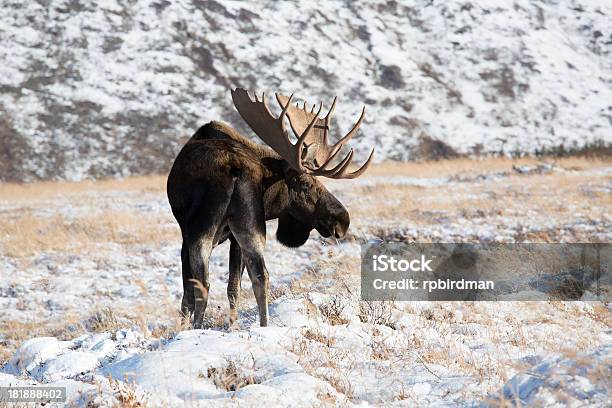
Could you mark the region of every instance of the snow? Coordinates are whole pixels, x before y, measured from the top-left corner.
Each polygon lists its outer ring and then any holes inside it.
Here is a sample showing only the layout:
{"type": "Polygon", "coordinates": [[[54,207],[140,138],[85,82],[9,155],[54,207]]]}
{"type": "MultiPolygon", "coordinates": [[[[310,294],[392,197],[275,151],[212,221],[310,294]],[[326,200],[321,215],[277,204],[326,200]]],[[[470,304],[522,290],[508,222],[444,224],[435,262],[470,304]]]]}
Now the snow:
{"type": "Polygon", "coordinates": [[[40,370],[37,376],[45,381],[53,381],[65,378],[71,378],[81,373],[88,372],[96,368],[98,361],[97,357],[93,353],[76,351],[71,351],[55,358],[45,364],[44,369],[40,370]]]}
{"type": "MultiPolygon", "coordinates": [[[[97,381],[106,381],[110,377],[133,384],[145,394],[155,394],[154,406],[179,406],[187,402],[231,397],[254,407],[263,400],[285,406],[305,406],[314,403],[319,393],[334,394],[333,388],[326,383],[305,373],[303,368],[296,363],[296,359],[279,346],[279,342],[289,330],[272,327],[268,329],[255,328],[250,330],[226,333],[212,330],[195,330],[178,333],[172,340],[162,345],[159,350],[147,351],[147,347],[137,347],[122,355],[119,351],[128,339],[140,336],[131,330],[124,330],[117,334],[117,340],[110,340],[106,334],[85,336],[70,342],[60,342],[66,346],[63,352],[57,352],[59,342],[54,338],[35,338],[25,343],[2,371],[17,373],[23,372],[21,365],[27,365],[32,377],[49,385],[61,386],[67,384],[64,379],[77,377],[82,379],[88,376],[97,381]],[[208,368],[225,366],[228,361],[236,362],[238,369],[249,369],[258,382],[230,393],[218,389],[206,375],[208,368]],[[111,364],[98,358],[95,352],[101,344],[110,345],[112,349],[98,355],[118,355],[111,364]],[[294,392],[297,386],[302,392],[294,392]],[[99,343],[100,336],[105,338],[99,343]],[[103,365],[96,369],[99,362],[103,365]]],[[[66,404],[77,403],[82,396],[76,389],[97,392],[97,387],[72,387],[71,398],[66,404]]],[[[0,373],[0,385],[22,383],[16,377],[0,373]]]]}
{"type": "Polygon", "coordinates": [[[609,405],[611,401],[609,397],[605,395],[604,389],[609,386],[609,374],[610,367],[605,367],[605,362],[600,359],[604,356],[609,355],[612,345],[608,344],[589,353],[581,353],[574,358],[566,358],[558,357],[549,359],[533,367],[524,373],[517,374],[504,385],[500,393],[505,400],[512,401],[519,401],[523,404],[537,406],[551,403],[558,399],[560,393],[567,406],[581,405],[587,403],[592,406],[599,405],[609,405]]]}
{"type": "MultiPolygon", "coordinates": [[[[90,334],[68,342],[59,342],[53,338],[38,338],[26,341],[0,374],[0,385],[32,384],[36,380],[46,385],[69,386],[69,406],[84,406],[85,402],[99,398],[109,404],[120,395],[112,379],[128,385],[138,397],[147,401],[148,406],[181,406],[187,402],[202,406],[259,406],[263,401],[273,406],[308,406],[319,404],[324,400],[342,404],[366,406],[394,400],[400,395],[431,406],[472,406],[473,401],[463,399],[467,390],[477,388],[477,381],[473,376],[453,374],[453,368],[434,363],[422,363],[421,356],[412,363],[374,358],[372,353],[388,347],[408,347],[407,339],[414,338],[401,332],[419,325],[415,315],[405,315],[398,328],[392,329],[383,325],[373,326],[359,322],[331,326],[318,316],[309,328],[336,340],[323,351],[321,343],[300,337],[305,333],[299,324],[290,326],[278,323],[271,327],[231,331],[205,330],[190,330],[177,333],[173,338],[156,343],[145,339],[137,328],[123,329],[110,340],[110,333],[90,334]],[[253,380],[235,389],[224,389],[214,382],[214,372],[230,366],[234,367],[236,376],[253,380]],[[323,378],[336,382],[348,381],[344,395],[323,378]],[[111,352],[97,353],[100,344],[110,345],[111,352]],[[311,368],[307,362],[313,358],[320,364],[311,368]],[[350,365],[345,375],[337,366],[350,365]],[[99,358],[110,354],[117,357],[111,359],[99,358]],[[20,367],[28,365],[28,376],[20,367]]],[[[606,389],[606,372],[609,379],[609,368],[604,364],[611,352],[610,337],[608,333],[602,341],[608,343],[592,351],[580,353],[571,358],[555,355],[542,360],[531,368],[516,374],[486,401],[521,399],[523,404],[543,406],[556,402],[555,395],[560,393],[575,402],[587,403],[591,406],[605,406],[609,401],[606,389]]],[[[284,303],[306,302],[305,298],[281,299],[276,300],[271,309],[278,322],[295,319],[296,314],[307,320],[305,308],[283,307],[284,303]]],[[[449,350],[451,359],[461,348],[474,358],[482,351],[480,346],[458,341],[455,350],[449,350]]],[[[486,328],[473,324],[463,335],[455,334],[465,340],[485,335],[486,328]]],[[[419,337],[433,345],[440,341],[436,328],[428,332],[419,332],[419,337]]],[[[504,345],[499,358],[505,362],[504,353],[522,358],[528,357],[504,345]]],[[[492,304],[488,306],[504,313],[515,309],[492,304]]],[[[417,301],[416,306],[430,307],[417,301]]],[[[458,322],[463,318],[459,315],[453,318],[458,322]]],[[[483,364],[476,359],[472,364],[483,364]]]]}
{"type": "Polygon", "coordinates": [[[261,386],[254,392],[245,391],[235,396],[254,406],[262,393],[273,402],[293,404],[307,404],[313,393],[302,393],[286,392],[299,384],[307,389],[322,386],[319,381],[305,374],[300,366],[295,363],[293,359],[283,356],[274,338],[258,336],[256,330],[248,336],[243,333],[223,333],[212,331],[195,331],[179,333],[175,340],[161,350],[135,356],[110,365],[101,371],[103,375],[110,375],[123,381],[126,375],[145,391],[154,391],[166,403],[182,403],[189,400],[216,399],[225,396],[206,376],[208,367],[221,367],[229,361],[235,361],[240,369],[251,364],[253,373],[261,386]],[[306,400],[300,399],[306,395],[306,400]]]}
{"type": "Polygon", "coordinates": [[[29,340],[23,344],[19,351],[15,354],[10,363],[13,368],[19,372],[22,371],[33,373],[36,367],[55,357],[68,347],[68,342],[61,342],[54,338],[50,337],[43,337],[29,340]]]}

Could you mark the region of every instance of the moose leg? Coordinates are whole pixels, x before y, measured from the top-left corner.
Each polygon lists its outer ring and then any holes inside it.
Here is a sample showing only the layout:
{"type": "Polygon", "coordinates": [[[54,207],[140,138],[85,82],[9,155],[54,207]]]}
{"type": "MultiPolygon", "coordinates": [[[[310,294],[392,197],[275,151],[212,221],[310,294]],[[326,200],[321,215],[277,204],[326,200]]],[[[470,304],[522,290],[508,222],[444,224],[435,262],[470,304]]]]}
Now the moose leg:
{"type": "Polygon", "coordinates": [[[268,325],[268,312],[269,276],[263,256],[265,244],[265,234],[250,230],[235,235],[240,246],[246,267],[253,287],[253,291],[257,302],[260,319],[260,324],[263,328],[268,325]]]}
{"type": "Polygon", "coordinates": [[[190,315],[194,311],[195,305],[194,290],[193,286],[191,268],[190,269],[189,249],[188,245],[184,239],[181,251],[182,272],[183,288],[184,292],[181,304],[181,310],[182,318],[189,323],[190,315]]]}
{"type": "Polygon", "coordinates": [[[188,255],[195,302],[193,322],[193,328],[202,328],[205,310],[208,302],[209,282],[209,259],[213,246],[214,238],[226,214],[230,201],[233,189],[227,190],[232,181],[220,179],[213,182],[203,182],[192,186],[193,191],[199,194],[193,197],[191,207],[182,226],[188,247],[188,255]]]}
{"type": "Polygon", "coordinates": [[[230,239],[230,242],[229,279],[228,278],[227,294],[230,306],[229,322],[231,326],[237,319],[237,309],[239,305],[239,301],[241,285],[241,279],[245,266],[243,261],[241,248],[233,236],[230,239]]]}
{"type": "Polygon", "coordinates": [[[269,287],[269,276],[262,253],[257,251],[249,253],[246,260],[247,267],[252,284],[258,307],[260,319],[260,326],[264,327],[268,325],[268,309],[269,287]]]}
{"type": "Polygon", "coordinates": [[[250,277],[258,307],[260,319],[260,325],[263,327],[268,325],[268,306],[269,280],[268,273],[263,256],[265,244],[265,232],[249,229],[248,226],[240,226],[238,231],[234,230],[232,231],[238,242],[242,251],[243,258],[250,277]]]}
{"type": "Polygon", "coordinates": [[[242,256],[251,280],[255,297],[258,305],[261,326],[268,326],[268,306],[267,302],[269,289],[268,274],[263,257],[266,237],[265,214],[262,200],[258,187],[245,184],[237,185],[237,199],[230,204],[232,213],[241,215],[241,217],[230,219],[229,224],[232,234],[240,246],[242,256]]]}
{"type": "Polygon", "coordinates": [[[193,242],[189,248],[189,253],[190,263],[193,279],[193,289],[195,301],[194,316],[194,320],[193,324],[194,328],[202,328],[203,324],[204,313],[207,305],[210,284],[209,281],[209,259],[212,248],[212,240],[207,237],[201,237],[193,242]]]}

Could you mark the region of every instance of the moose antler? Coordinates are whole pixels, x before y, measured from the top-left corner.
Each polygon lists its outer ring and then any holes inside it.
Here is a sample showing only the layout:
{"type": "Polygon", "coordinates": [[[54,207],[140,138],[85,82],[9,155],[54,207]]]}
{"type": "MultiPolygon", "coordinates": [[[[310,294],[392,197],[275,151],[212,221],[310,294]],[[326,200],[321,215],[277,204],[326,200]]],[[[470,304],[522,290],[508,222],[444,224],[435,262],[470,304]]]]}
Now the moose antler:
{"type": "Polygon", "coordinates": [[[239,113],[257,135],[296,170],[302,173],[338,179],[350,179],[355,178],[363,174],[370,164],[374,153],[374,148],[365,163],[356,171],[347,174],[346,170],[350,164],[353,156],[353,148],[335,167],[329,168],[330,164],[336,157],[346,142],[350,140],[356,133],[363,120],[365,113],[365,106],[358,121],[346,135],[333,145],[328,145],[329,126],[335,109],[337,97],[335,98],[327,115],[322,119],[318,117],[322,107],[322,102],[315,114],[315,104],[309,112],[306,101],[303,107],[290,105],[293,95],[289,97],[276,93],[276,98],[282,110],[280,116],[276,118],[272,115],[267,105],[267,100],[264,93],[260,101],[256,94],[254,102],[245,89],[239,88],[232,91],[232,98],[239,113]],[[291,128],[298,140],[295,144],[290,142],[284,122],[285,115],[289,118],[291,128]]]}

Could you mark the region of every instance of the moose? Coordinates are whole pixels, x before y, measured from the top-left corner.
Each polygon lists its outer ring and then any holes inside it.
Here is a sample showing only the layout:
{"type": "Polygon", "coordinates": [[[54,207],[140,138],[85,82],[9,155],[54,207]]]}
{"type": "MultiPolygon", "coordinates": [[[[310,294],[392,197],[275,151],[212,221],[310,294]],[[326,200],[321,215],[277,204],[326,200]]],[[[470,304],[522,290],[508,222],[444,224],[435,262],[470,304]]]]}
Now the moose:
{"type": "Polygon", "coordinates": [[[209,258],[213,248],[229,238],[230,242],[229,275],[227,293],[230,306],[229,324],[236,322],[242,274],[246,265],[257,303],[261,327],[268,325],[268,304],[269,278],[264,259],[267,220],[278,219],[276,237],[284,246],[295,247],[303,245],[314,228],[324,237],[344,238],[349,227],[350,219],[347,210],[324,186],[316,177],[320,176],[336,179],[353,179],[363,174],[370,165],[374,154],[374,148],[365,163],[354,172],[346,172],[353,158],[353,148],[339,162],[337,157],[342,148],[357,132],[364,118],[365,106],[353,128],[333,145],[328,143],[329,129],[337,98],[324,118],[320,118],[322,103],[315,113],[316,103],[310,110],[306,100],[302,106],[292,104],[293,94],[289,97],[276,93],[276,99],[282,111],[277,118],[270,111],[265,94],[253,100],[246,90],[237,87],[231,94],[236,109],[249,126],[268,146],[257,144],[226,124],[212,121],[199,128],[183,147],[176,158],[167,180],[167,193],[172,212],[180,227],[183,239],[181,253],[183,288],[181,314],[189,320],[193,312],[193,328],[202,328],[209,290],[209,258]],[[292,144],[286,128],[285,117],[298,141],[292,144]]]}

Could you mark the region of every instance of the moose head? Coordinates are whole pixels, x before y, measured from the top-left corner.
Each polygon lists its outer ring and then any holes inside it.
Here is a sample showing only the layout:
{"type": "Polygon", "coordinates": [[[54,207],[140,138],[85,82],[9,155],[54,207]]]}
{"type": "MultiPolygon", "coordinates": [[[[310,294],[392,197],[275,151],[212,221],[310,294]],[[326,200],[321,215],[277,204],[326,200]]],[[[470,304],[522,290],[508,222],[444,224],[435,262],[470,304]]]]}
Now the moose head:
{"type": "Polygon", "coordinates": [[[338,157],[343,147],[357,132],[365,116],[365,106],[362,110],[360,117],[350,131],[333,145],[329,144],[329,132],[332,118],[336,107],[337,97],[335,97],[327,114],[323,119],[319,117],[323,106],[321,102],[315,114],[316,104],[311,109],[305,100],[300,108],[299,103],[292,105],[293,94],[289,97],[276,93],[276,99],[281,109],[280,117],[274,117],[267,104],[266,95],[262,94],[261,101],[255,93],[255,101],[251,98],[246,90],[239,88],[232,92],[232,99],[237,110],[254,132],[284,160],[283,173],[288,192],[289,204],[286,212],[280,216],[277,237],[281,243],[291,247],[300,246],[308,239],[311,230],[315,229],[324,237],[333,236],[337,238],[344,238],[350,223],[349,214],[343,206],[315,177],[319,176],[335,179],[353,179],[363,174],[370,165],[374,152],[373,148],[365,163],[355,172],[346,173],[353,157],[353,148],[339,161],[338,157]],[[286,116],[297,141],[291,142],[285,124],[286,116]]]}

